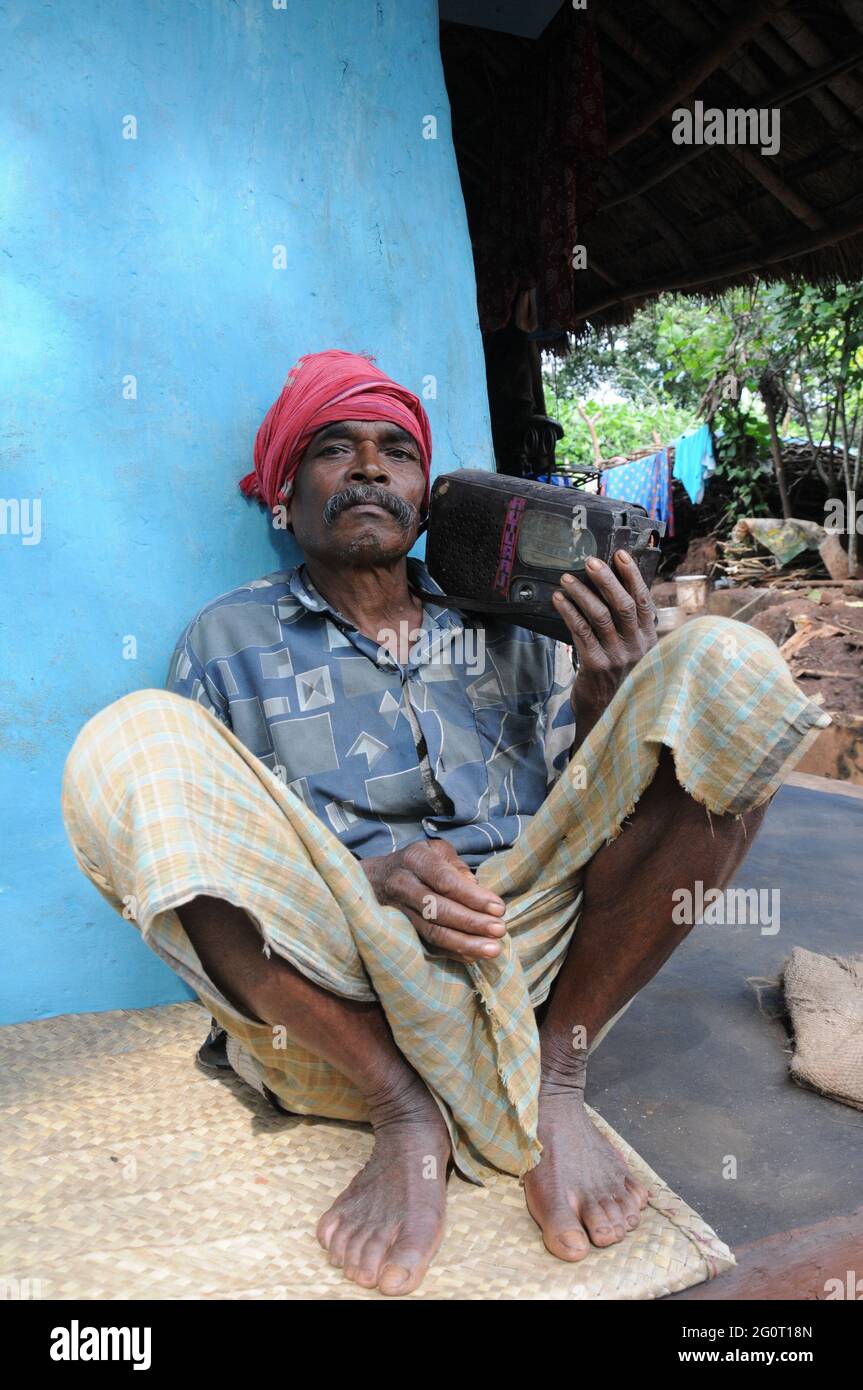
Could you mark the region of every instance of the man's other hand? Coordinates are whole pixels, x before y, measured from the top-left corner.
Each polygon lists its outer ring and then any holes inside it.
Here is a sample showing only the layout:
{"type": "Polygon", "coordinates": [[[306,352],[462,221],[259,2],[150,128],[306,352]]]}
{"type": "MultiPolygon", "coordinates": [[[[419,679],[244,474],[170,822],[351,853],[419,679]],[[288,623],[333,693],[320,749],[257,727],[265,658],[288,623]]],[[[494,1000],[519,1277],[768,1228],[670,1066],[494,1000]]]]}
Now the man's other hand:
{"type": "Polygon", "coordinates": [[[579,658],[578,672],[572,688],[572,703],[577,723],[577,737],[579,744],[607,706],[622,682],[638,662],[657,642],[656,611],[648,589],[634,560],[624,551],[618,549],[613,558],[616,572],[595,557],[587,561],[587,571],[597,592],[570,574],[562,575],[562,589],[554,594],[555,605],[566,623],[579,658]]]}
{"type": "Polygon", "coordinates": [[[478,884],[470,867],[462,861],[449,842],[442,839],[428,839],[415,842],[389,855],[365,858],[359,861],[371,884],[377,899],[382,905],[395,906],[405,913],[425,942],[448,953],[470,960],[495,957],[501,952],[499,940],[507,931],[501,919],[506,906],[501,898],[478,884]]]}

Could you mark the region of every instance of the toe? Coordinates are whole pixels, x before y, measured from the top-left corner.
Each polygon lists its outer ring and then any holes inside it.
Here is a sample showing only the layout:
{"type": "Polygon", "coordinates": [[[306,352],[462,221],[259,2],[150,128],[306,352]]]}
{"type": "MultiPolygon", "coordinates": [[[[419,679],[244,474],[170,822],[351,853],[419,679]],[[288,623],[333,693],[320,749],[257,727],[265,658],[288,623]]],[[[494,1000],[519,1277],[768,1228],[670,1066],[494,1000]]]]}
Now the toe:
{"type": "Polygon", "coordinates": [[[357,1277],[361,1264],[362,1251],[366,1241],[366,1233],[361,1229],[353,1233],[345,1249],[342,1266],[344,1275],[350,1280],[357,1281],[357,1277]]]}
{"type": "Polygon", "coordinates": [[[366,1288],[373,1288],[377,1285],[382,1265],[392,1237],[392,1232],[376,1232],[367,1236],[355,1261],[356,1282],[366,1288]]]}
{"type": "Polygon", "coordinates": [[[641,1217],[641,1208],[638,1200],[634,1193],[626,1186],[621,1196],[617,1199],[620,1211],[628,1230],[632,1230],[639,1224],[641,1217]]]}
{"type": "Polygon", "coordinates": [[[328,1250],[333,1236],[338,1226],[340,1218],[338,1213],[331,1207],[319,1219],[316,1229],[316,1238],[324,1249],[328,1250]]]}
{"type": "Polygon", "coordinates": [[[616,1196],[609,1196],[601,1199],[601,1204],[606,1212],[614,1234],[615,1241],[619,1242],[624,1238],[628,1229],[624,1215],[621,1210],[616,1196]]]}
{"type": "Polygon", "coordinates": [[[585,1202],[581,1209],[582,1220],[592,1243],[600,1249],[615,1243],[619,1238],[615,1233],[614,1224],[603,1204],[596,1200],[590,1199],[585,1202]]]}
{"type": "Polygon", "coordinates": [[[570,1208],[566,1206],[555,1209],[541,1224],[543,1239],[547,1249],[559,1259],[574,1262],[583,1259],[590,1249],[590,1242],[584,1227],[570,1208]]]}
{"type": "Polygon", "coordinates": [[[346,1251],[353,1234],[353,1228],[342,1219],[329,1242],[328,1251],[330,1264],[341,1269],[344,1265],[346,1251]]]}
{"type": "Polygon", "coordinates": [[[379,1291],[386,1294],[407,1294],[419,1285],[440,1243],[441,1234],[428,1229],[404,1232],[394,1241],[387,1252],[378,1282],[379,1291]]]}
{"type": "Polygon", "coordinates": [[[625,1182],[627,1188],[635,1197],[639,1207],[642,1211],[649,1202],[649,1189],[638,1179],[628,1173],[625,1182]]]}
{"type": "Polygon", "coordinates": [[[409,1265],[405,1265],[388,1260],[381,1273],[378,1282],[380,1292],[389,1295],[400,1295],[409,1293],[417,1286],[420,1280],[414,1274],[409,1265]]]}

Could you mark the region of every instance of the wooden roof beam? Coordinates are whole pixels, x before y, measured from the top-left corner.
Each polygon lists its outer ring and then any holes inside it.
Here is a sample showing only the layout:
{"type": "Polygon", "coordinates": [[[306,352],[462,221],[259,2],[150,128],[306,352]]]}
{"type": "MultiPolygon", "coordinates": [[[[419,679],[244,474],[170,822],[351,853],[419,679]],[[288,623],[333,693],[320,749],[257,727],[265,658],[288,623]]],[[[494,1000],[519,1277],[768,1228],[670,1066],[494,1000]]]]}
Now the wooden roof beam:
{"type": "Polygon", "coordinates": [[[801,221],[813,231],[824,229],[825,223],[821,214],[777,174],[773,172],[764,158],[746,147],[729,145],[721,147],[723,154],[733,159],[754,179],[758,182],[799,221],[801,221]]]}
{"type": "Polygon", "coordinates": [[[666,214],[648,198],[642,196],[636,200],[636,206],[641,208],[643,215],[651,220],[664,241],[672,248],[681,264],[690,268],[698,265],[698,257],[695,250],[666,214]]]}
{"type": "MultiPolygon", "coordinates": [[[[720,24],[713,23],[714,15],[713,7],[700,4],[696,1],[696,6],[686,4],[684,0],[675,0],[673,25],[694,51],[698,51],[712,43],[725,19],[724,15],[719,16],[720,24]]],[[[647,0],[647,8],[666,25],[669,21],[669,9],[668,0],[647,0]]]]}
{"type": "MultiPolygon", "coordinates": [[[[863,40],[845,54],[828,62],[818,69],[794,78],[773,92],[750,97],[761,105],[773,108],[784,108],[822,86],[838,73],[844,72],[863,63],[863,40]]],[[[604,211],[622,204],[656,186],[675,174],[693,160],[717,147],[703,145],[690,147],[682,154],[666,162],[629,189],[603,202],[599,211],[604,211]]]]}
{"type": "Polygon", "coordinates": [[[652,80],[656,78],[667,78],[671,76],[670,69],[645,46],[633,32],[631,27],[625,24],[610,11],[605,11],[597,18],[597,26],[601,32],[613,40],[617,47],[641,69],[645,80],[652,80]]]}
{"type": "Polygon", "coordinates": [[[746,42],[787,4],[789,0],[756,0],[747,13],[724,30],[720,38],[694,59],[685,76],[666,90],[660,98],[639,115],[626,127],[611,135],[609,142],[609,154],[614,154],[646,131],[667,112],[684,101],[719,67],[729,55],[746,42]]]}
{"type": "Polygon", "coordinates": [[[771,105],[786,106],[817,89],[860,64],[863,59],[863,40],[848,49],[837,57],[831,58],[815,69],[791,79],[774,93],[770,100],[771,105]]]}
{"type": "MultiPolygon", "coordinates": [[[[698,255],[696,250],[665,212],[647,197],[640,197],[635,200],[635,205],[640,211],[644,219],[652,224],[661,238],[673,251],[682,266],[692,268],[698,264],[698,255]]],[[[616,171],[611,177],[617,178],[616,171]]],[[[589,263],[593,265],[592,258],[589,263]]]]}
{"type": "Polygon", "coordinates": [[[858,211],[852,215],[819,231],[774,245],[762,254],[734,259],[727,258],[706,267],[696,276],[675,275],[658,277],[627,289],[618,294],[609,294],[583,307],[578,314],[579,322],[635,299],[647,299],[666,292],[684,289],[696,290],[721,281],[755,273],[767,267],[817,251],[863,233],[863,211],[858,211]]]}
{"type": "MultiPolygon", "coordinates": [[[[812,65],[807,66],[800,58],[771,27],[765,26],[753,39],[753,45],[767,56],[790,81],[800,78],[812,70],[812,65]]],[[[828,84],[814,89],[808,95],[812,103],[828,126],[838,133],[847,125],[850,116],[842,103],[833,93],[828,84]]]]}
{"type": "MultiPolygon", "coordinates": [[[[734,159],[797,219],[814,231],[822,228],[823,222],[817,210],[785,181],[749,150],[722,146],[723,151],[734,159]]],[[[655,60],[647,47],[613,16],[606,12],[600,23],[603,31],[613,44],[634,62],[639,73],[646,69],[661,79],[668,77],[668,68],[659,60],[655,60]]],[[[708,147],[693,147],[632,188],[605,201],[600,210],[631,200],[642,201],[642,195],[695,158],[708,147]]],[[[777,107],[781,100],[790,101],[801,94],[801,89],[810,89],[818,80],[818,76],[811,73],[785,84],[775,95],[761,94],[752,98],[765,106],[777,107]]],[[[845,55],[838,62],[834,59],[823,66],[820,76],[824,82],[835,72],[837,65],[850,66],[852,59],[845,55]]],[[[858,56],[863,61],[863,43],[858,56]]],[[[756,247],[761,239],[757,237],[753,239],[756,247]]],[[[680,260],[680,247],[675,246],[680,260]]]]}
{"type": "MultiPolygon", "coordinates": [[[[829,61],[832,55],[827,45],[815,31],[798,15],[776,14],[771,25],[782,37],[788,46],[808,65],[818,65],[829,61]]],[[[854,75],[842,74],[832,80],[831,90],[834,96],[840,99],[848,110],[856,116],[863,116],[863,85],[854,75]]]]}
{"type": "MultiPolygon", "coordinates": [[[[674,0],[674,27],[685,35],[696,50],[710,42],[734,17],[734,11],[740,9],[740,0],[714,0],[706,7],[702,0],[674,0]]],[[[772,79],[754,52],[754,44],[750,43],[730,55],[723,69],[734,83],[752,96],[768,89],[772,79]]],[[[646,0],[651,10],[667,24],[669,19],[667,0],[646,0]]]]}
{"type": "Polygon", "coordinates": [[[849,20],[852,24],[859,32],[863,32],[863,0],[840,0],[841,6],[849,20]]]}
{"type": "Polygon", "coordinates": [[[591,255],[589,263],[589,268],[591,272],[614,288],[618,288],[619,282],[602,266],[597,261],[595,257],[591,255]]]}
{"type": "Polygon", "coordinates": [[[693,145],[687,148],[685,153],[674,159],[666,162],[646,175],[641,181],[631,184],[623,191],[603,201],[598,208],[598,214],[627,203],[670,178],[691,162],[716,147],[703,145],[697,146],[693,145]]]}
{"type": "MultiPolygon", "coordinates": [[[[697,251],[686,238],[671,216],[652,199],[639,197],[634,201],[645,219],[652,223],[665,243],[672,249],[681,265],[693,268],[698,262],[697,251]]],[[[628,47],[624,49],[613,40],[616,46],[614,50],[603,55],[604,66],[611,66],[621,82],[629,90],[638,92],[639,87],[649,91],[648,77],[641,69],[628,47]]],[[[662,77],[666,71],[660,62],[654,61],[648,49],[640,47],[640,57],[646,61],[654,76],[662,77]]],[[[602,177],[614,187],[624,175],[609,165],[602,170],[602,177]]],[[[610,31],[617,28],[616,22],[606,11],[598,21],[610,31]]]]}

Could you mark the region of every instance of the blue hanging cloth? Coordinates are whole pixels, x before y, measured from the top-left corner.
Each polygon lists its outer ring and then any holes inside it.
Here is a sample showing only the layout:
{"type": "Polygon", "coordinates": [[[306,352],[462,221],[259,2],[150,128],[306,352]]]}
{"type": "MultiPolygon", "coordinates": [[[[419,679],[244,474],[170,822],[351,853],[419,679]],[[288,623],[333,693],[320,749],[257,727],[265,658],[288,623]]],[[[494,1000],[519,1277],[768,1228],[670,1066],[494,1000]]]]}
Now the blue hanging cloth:
{"type": "Polygon", "coordinates": [[[706,477],[716,469],[716,463],[709,424],[704,424],[693,434],[680,436],[674,443],[675,457],[673,477],[681,482],[692,502],[697,505],[703,500],[706,477]]]}
{"type": "Polygon", "coordinates": [[[565,487],[576,486],[575,480],[570,476],[565,474],[552,472],[553,473],[542,473],[529,475],[534,480],[552,485],[565,487]]]}
{"type": "Polygon", "coordinates": [[[654,455],[603,471],[601,482],[601,494],[611,499],[628,501],[644,507],[650,518],[666,522],[666,535],[674,536],[674,521],[668,453],[666,449],[661,449],[654,455]]]}

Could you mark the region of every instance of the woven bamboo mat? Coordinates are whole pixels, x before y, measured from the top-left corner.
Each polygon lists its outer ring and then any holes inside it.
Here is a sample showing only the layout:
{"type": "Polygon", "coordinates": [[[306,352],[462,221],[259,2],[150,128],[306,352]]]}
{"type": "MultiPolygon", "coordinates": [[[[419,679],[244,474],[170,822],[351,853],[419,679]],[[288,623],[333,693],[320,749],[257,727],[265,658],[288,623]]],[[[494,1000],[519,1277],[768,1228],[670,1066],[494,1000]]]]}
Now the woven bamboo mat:
{"type": "MultiPolygon", "coordinates": [[[[376,1299],[384,1296],[358,1288],[331,1267],[313,1235],[316,1222],[368,1156],[372,1140],[366,1127],[277,1114],[233,1073],[211,1079],[194,1065],[194,1054],[207,1032],[209,1017],[198,1004],[190,1003],[142,1010],[67,1016],[0,1029],[0,1180],[5,1195],[0,1265],[6,1279],[37,1280],[41,1296],[50,1299],[376,1299]]],[[[648,1299],[694,1285],[732,1266],[732,1254],[703,1221],[602,1120],[597,1121],[652,1192],[640,1226],[618,1245],[591,1253],[577,1266],[559,1262],[545,1251],[516,1180],[498,1174],[482,1189],[451,1178],[445,1240],[423,1285],[411,1299],[648,1299]]]]}

